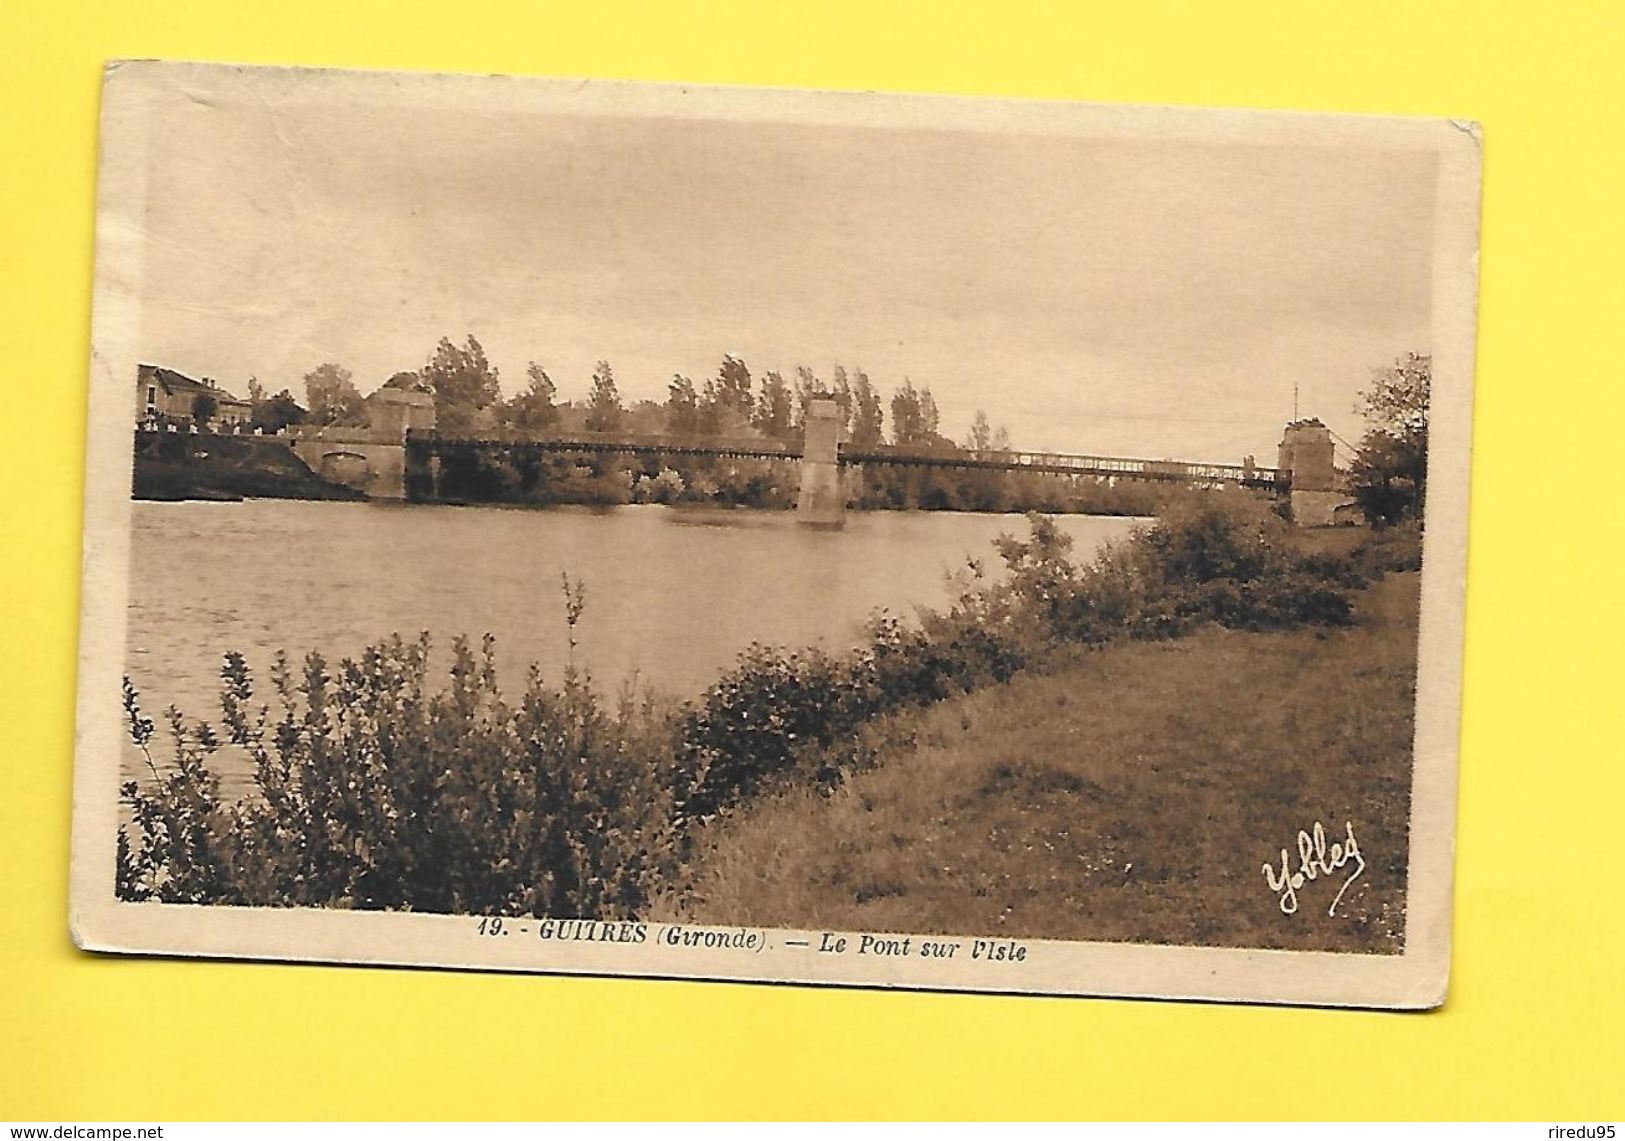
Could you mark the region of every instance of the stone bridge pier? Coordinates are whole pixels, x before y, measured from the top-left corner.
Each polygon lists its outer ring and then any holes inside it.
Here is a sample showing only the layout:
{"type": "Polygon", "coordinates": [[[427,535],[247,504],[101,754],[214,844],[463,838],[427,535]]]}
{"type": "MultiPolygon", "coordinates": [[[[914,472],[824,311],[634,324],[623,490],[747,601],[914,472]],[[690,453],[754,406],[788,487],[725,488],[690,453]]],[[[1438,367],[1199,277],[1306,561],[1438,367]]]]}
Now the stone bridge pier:
{"type": "Polygon", "coordinates": [[[1334,461],[1334,442],[1330,430],[1317,419],[1291,421],[1286,427],[1280,446],[1278,467],[1290,475],[1290,502],[1293,522],[1299,526],[1331,526],[1335,521],[1335,509],[1348,501],[1348,496],[1338,489],[1334,461]]]}
{"type": "Polygon", "coordinates": [[[367,398],[368,425],[364,427],[294,429],[289,445],[308,467],[327,480],[354,488],[374,499],[397,500],[406,498],[406,436],[409,430],[434,427],[433,398],[426,393],[385,387],[367,398]]]}
{"type": "Polygon", "coordinates": [[[318,435],[296,437],[290,446],[312,471],[327,481],[355,488],[373,499],[403,499],[405,495],[405,449],[403,443],[377,442],[364,432],[330,432],[318,435]]]}
{"type": "Polygon", "coordinates": [[[844,522],[845,501],[838,456],[842,423],[839,407],[834,399],[815,399],[808,402],[800,470],[800,483],[797,504],[798,522],[811,526],[832,529],[840,528],[844,522]]]}

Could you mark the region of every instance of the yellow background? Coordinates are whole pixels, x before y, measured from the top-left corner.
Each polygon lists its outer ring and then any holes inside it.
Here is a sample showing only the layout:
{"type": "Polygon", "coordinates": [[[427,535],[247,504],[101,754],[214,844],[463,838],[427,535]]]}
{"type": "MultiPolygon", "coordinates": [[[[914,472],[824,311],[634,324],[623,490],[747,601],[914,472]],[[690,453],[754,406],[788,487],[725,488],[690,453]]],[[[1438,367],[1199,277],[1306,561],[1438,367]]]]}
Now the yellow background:
{"type": "Polygon", "coordinates": [[[9,0],[0,6],[0,472],[0,766],[0,1120],[651,1116],[1618,1117],[1625,1102],[1619,844],[1622,775],[1621,480],[1614,442],[1623,415],[1618,334],[1625,321],[1622,158],[1625,18],[1615,3],[1186,3],[1040,4],[448,3],[444,0],[80,3],[9,0]],[[66,938],[66,888],[97,102],[102,61],[123,56],[1455,116],[1484,123],[1486,164],[1454,979],[1447,1009],[1427,1016],[1112,1001],[1054,1000],[100,958],[77,954],[66,938]]]}

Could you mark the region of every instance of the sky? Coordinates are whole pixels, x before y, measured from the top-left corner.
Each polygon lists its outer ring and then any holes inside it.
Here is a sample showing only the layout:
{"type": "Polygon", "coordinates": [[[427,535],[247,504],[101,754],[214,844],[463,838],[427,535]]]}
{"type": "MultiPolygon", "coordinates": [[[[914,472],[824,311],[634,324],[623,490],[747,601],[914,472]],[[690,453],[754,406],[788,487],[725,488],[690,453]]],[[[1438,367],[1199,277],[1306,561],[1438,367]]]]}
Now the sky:
{"type": "Polygon", "coordinates": [[[1354,443],[1362,429],[1353,404],[1375,368],[1429,346],[1436,161],[1432,153],[1355,147],[1266,146],[775,123],[383,108],[202,101],[175,95],[154,110],[140,334],[141,359],[215,380],[242,396],[249,376],[303,398],[302,375],[329,360],[350,369],[363,392],[425,361],[440,337],[478,336],[510,394],[524,386],[527,362],[541,361],[566,399],[584,399],[596,360],[610,361],[626,401],[661,399],[675,371],[704,382],[727,352],[742,357],[755,375],[805,364],[827,380],[834,364],[863,368],[886,395],[906,378],[934,392],[944,434],[962,440],[979,408],[1021,448],[1154,458],[1270,463],[1294,402],[1354,443]]]}

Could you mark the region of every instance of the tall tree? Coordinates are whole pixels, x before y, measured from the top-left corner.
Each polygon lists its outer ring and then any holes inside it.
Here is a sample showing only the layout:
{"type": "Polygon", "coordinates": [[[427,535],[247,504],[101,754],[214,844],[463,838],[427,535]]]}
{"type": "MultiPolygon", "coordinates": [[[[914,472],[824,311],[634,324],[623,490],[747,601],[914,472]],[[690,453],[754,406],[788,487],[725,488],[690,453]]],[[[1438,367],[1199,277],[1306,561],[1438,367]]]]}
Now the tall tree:
{"type": "Polygon", "coordinates": [[[924,446],[929,442],[931,434],[927,427],[927,420],[921,392],[915,389],[910,380],[905,378],[903,386],[894,391],[891,401],[892,427],[892,442],[899,447],[913,447],[924,446]]]}
{"type": "Polygon", "coordinates": [[[353,383],[350,371],[335,363],[330,362],[319,365],[303,377],[310,422],[319,426],[359,423],[364,416],[363,398],[353,383]]]}
{"type": "Polygon", "coordinates": [[[939,412],[934,398],[928,386],[922,386],[918,393],[918,403],[920,419],[920,434],[921,442],[929,446],[935,446],[947,442],[939,435],[939,412]]]}
{"type": "Polygon", "coordinates": [[[793,408],[791,391],[778,371],[769,370],[762,378],[760,395],[757,399],[753,424],[768,439],[787,440],[791,437],[793,428],[793,408]]]}
{"type": "Polygon", "coordinates": [[[852,414],[850,436],[853,446],[865,448],[879,445],[883,439],[884,418],[881,397],[861,367],[855,370],[851,386],[852,414]]]}
{"type": "Polygon", "coordinates": [[[1411,352],[1388,366],[1374,369],[1370,386],[1359,395],[1356,409],[1366,420],[1371,428],[1399,439],[1426,442],[1431,391],[1431,355],[1411,352]]]}
{"type": "Polygon", "coordinates": [[[726,355],[717,375],[706,381],[700,400],[700,418],[702,431],[715,434],[734,435],[744,432],[753,422],[755,410],[755,398],[752,390],[749,370],[741,359],[726,355]]]}
{"type": "Polygon", "coordinates": [[[725,356],[719,370],[714,391],[714,402],[725,412],[727,421],[741,425],[750,423],[754,414],[755,406],[751,375],[744,361],[730,354],[725,356]]]}
{"type": "Polygon", "coordinates": [[[978,409],[974,417],[969,436],[965,445],[967,449],[978,452],[983,452],[991,450],[993,437],[992,427],[984,410],[978,409]]]}
{"type": "Polygon", "coordinates": [[[589,432],[615,432],[621,428],[624,415],[624,409],[611,367],[607,361],[599,360],[593,375],[585,426],[589,432]]]}
{"type": "Polygon", "coordinates": [[[976,413],[964,447],[969,450],[979,452],[995,452],[1009,450],[1009,436],[1007,430],[1002,427],[994,428],[990,423],[985,411],[979,409],[976,413]]]}
{"type": "Polygon", "coordinates": [[[247,382],[247,393],[251,408],[266,399],[266,392],[262,383],[258,380],[257,375],[251,375],[247,382]]]}
{"type": "Polygon", "coordinates": [[[1425,502],[1429,407],[1431,395],[1431,355],[1412,353],[1385,367],[1374,370],[1370,386],[1360,394],[1356,408],[1369,424],[1350,469],[1350,483],[1357,503],[1371,522],[1385,524],[1420,516],[1425,502]]]}
{"type": "Polygon", "coordinates": [[[480,413],[498,403],[500,396],[498,372],[488,361],[483,347],[471,332],[461,347],[444,336],[421,371],[422,380],[434,395],[437,429],[449,433],[466,432],[476,427],[480,419],[480,413]]]}
{"type": "Polygon", "coordinates": [[[851,434],[854,402],[851,383],[846,369],[838,362],[833,369],[831,391],[841,415],[841,439],[848,439],[851,434]]]}
{"type": "Polygon", "coordinates": [[[699,399],[691,379],[681,374],[675,374],[669,384],[666,405],[666,431],[680,435],[700,433],[701,423],[699,399]]]}
{"type": "Polygon", "coordinates": [[[502,405],[503,422],[521,431],[540,432],[552,427],[560,420],[560,412],[556,404],[556,386],[543,366],[532,360],[527,367],[527,388],[502,405]]]}

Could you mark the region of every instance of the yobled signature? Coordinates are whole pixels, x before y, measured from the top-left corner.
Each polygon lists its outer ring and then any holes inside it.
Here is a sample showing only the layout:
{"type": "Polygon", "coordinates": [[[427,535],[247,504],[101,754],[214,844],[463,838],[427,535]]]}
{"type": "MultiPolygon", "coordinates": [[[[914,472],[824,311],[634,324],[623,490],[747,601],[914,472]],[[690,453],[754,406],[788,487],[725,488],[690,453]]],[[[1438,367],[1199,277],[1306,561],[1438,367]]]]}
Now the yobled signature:
{"type": "Polygon", "coordinates": [[[1299,831],[1296,840],[1299,862],[1297,870],[1291,870],[1288,848],[1281,848],[1279,871],[1269,863],[1262,867],[1268,888],[1277,894],[1281,913],[1289,915],[1296,913],[1299,907],[1298,892],[1308,883],[1333,874],[1352,864],[1353,870],[1344,881],[1331,902],[1327,912],[1328,916],[1335,916],[1337,906],[1350,886],[1366,869],[1351,822],[1345,822],[1345,841],[1328,845],[1324,826],[1318,820],[1309,831],[1299,831]]]}

